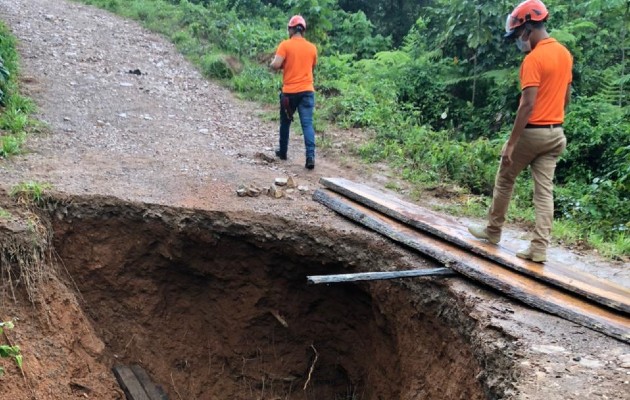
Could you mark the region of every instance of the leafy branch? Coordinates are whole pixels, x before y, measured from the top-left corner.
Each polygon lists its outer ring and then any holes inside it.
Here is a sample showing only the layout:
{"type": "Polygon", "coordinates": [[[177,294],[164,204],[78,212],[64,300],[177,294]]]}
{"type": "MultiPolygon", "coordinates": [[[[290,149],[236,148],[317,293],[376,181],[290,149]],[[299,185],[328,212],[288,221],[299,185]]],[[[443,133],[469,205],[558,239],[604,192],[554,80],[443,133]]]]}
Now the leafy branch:
{"type": "MultiPolygon", "coordinates": [[[[20,350],[19,346],[8,344],[0,345],[0,358],[12,358],[15,362],[18,367],[22,370],[23,362],[23,357],[20,350]]],[[[0,322],[0,334],[4,335],[8,342],[4,329],[13,329],[14,325],[12,321],[8,321],[6,322],[0,322]]],[[[5,371],[4,368],[0,366],[0,376],[4,375],[5,371]]]]}

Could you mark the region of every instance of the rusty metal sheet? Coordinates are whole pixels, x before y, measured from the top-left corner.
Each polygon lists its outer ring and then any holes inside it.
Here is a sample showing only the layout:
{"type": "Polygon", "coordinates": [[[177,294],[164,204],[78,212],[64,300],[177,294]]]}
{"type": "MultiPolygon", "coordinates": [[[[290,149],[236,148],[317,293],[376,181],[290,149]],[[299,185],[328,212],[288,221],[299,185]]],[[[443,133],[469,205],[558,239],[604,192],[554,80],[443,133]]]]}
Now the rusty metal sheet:
{"type": "Polygon", "coordinates": [[[475,239],[466,228],[453,219],[438,214],[417,205],[407,202],[387,193],[341,178],[322,178],[321,182],[325,187],[411,226],[422,230],[455,244],[460,247],[497,262],[507,267],[535,278],[581,295],[596,302],[626,313],[630,313],[630,289],[551,260],[543,264],[536,263],[516,257],[514,253],[504,248],[475,239]]]}
{"type": "Polygon", "coordinates": [[[630,319],[627,314],[601,306],[579,296],[543,283],[538,280],[505,267],[493,261],[467,251],[453,244],[442,240],[364,206],[329,190],[321,189],[314,192],[313,199],[352,220],[387,237],[429,256],[467,277],[487,285],[526,304],[548,312],[630,344],[630,319]]]}

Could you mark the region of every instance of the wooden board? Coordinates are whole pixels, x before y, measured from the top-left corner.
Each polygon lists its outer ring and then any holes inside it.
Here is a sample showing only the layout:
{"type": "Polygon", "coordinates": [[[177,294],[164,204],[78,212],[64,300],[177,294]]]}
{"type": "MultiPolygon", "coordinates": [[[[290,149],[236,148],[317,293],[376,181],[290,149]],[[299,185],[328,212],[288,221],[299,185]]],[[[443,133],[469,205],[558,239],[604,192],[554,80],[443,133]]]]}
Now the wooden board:
{"type": "Polygon", "coordinates": [[[543,264],[536,263],[516,257],[514,253],[504,248],[476,239],[468,232],[466,227],[454,220],[400,199],[387,193],[341,178],[322,178],[321,183],[326,187],[334,191],[402,222],[455,244],[460,247],[497,262],[507,267],[575,293],[607,306],[626,313],[630,313],[630,289],[551,260],[543,264]]]}
{"type": "Polygon", "coordinates": [[[409,270],[403,271],[369,272],[361,273],[345,274],[325,275],[307,276],[307,282],[310,284],[321,284],[347,282],[381,280],[406,278],[417,277],[447,277],[457,275],[454,271],[448,268],[437,268],[435,269],[409,270]]]}
{"type": "Polygon", "coordinates": [[[113,367],[113,371],[116,378],[124,392],[128,400],[168,400],[168,398],[164,391],[153,383],[144,369],[138,365],[128,366],[119,365],[113,367]]]}
{"type": "Polygon", "coordinates": [[[168,397],[164,391],[161,387],[156,385],[150,378],[148,374],[141,366],[137,365],[132,365],[131,369],[135,375],[149,397],[153,400],[168,400],[168,397]]]}
{"type": "Polygon", "coordinates": [[[131,369],[126,366],[116,366],[112,369],[116,377],[128,400],[151,400],[131,369]]]}
{"type": "Polygon", "coordinates": [[[625,314],[593,303],[576,295],[543,283],[531,277],[505,267],[497,263],[469,252],[453,244],[422,232],[333,192],[319,189],[313,195],[314,200],[321,203],[344,216],[394,240],[431,257],[465,276],[489,286],[524,303],[600,332],[630,344],[630,318],[625,314]]]}

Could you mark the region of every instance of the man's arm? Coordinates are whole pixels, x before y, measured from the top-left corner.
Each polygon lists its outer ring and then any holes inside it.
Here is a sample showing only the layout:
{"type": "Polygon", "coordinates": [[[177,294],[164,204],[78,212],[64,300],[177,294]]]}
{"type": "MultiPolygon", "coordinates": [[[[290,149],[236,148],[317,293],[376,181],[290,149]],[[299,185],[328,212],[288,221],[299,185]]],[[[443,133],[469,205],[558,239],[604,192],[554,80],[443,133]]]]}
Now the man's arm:
{"type": "Polygon", "coordinates": [[[284,58],[276,54],[270,64],[270,68],[277,70],[281,69],[284,61],[284,58]]]}
{"type": "Polygon", "coordinates": [[[565,113],[567,109],[570,102],[571,96],[571,84],[569,84],[568,86],[567,84],[567,89],[565,94],[564,107],[565,113]]]}
{"type": "Polygon", "coordinates": [[[502,152],[502,163],[506,166],[511,165],[512,161],[511,157],[515,146],[523,132],[531,114],[535,104],[538,91],[538,87],[528,87],[523,90],[520,103],[511,134],[502,152]]]}

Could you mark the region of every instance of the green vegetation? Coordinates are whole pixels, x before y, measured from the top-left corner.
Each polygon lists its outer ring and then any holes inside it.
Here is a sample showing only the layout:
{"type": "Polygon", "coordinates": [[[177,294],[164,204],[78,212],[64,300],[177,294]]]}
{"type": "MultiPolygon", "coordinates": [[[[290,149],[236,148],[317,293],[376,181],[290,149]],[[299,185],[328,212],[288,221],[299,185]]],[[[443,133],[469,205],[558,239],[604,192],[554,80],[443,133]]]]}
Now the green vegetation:
{"type": "Polygon", "coordinates": [[[28,99],[19,94],[17,80],[18,58],[15,46],[15,40],[11,35],[6,26],[0,23],[0,158],[5,158],[11,155],[18,154],[22,151],[22,146],[25,140],[26,134],[29,128],[36,124],[28,117],[34,110],[34,104],[28,99]]]}
{"type": "MultiPolygon", "coordinates": [[[[316,76],[318,95],[317,120],[326,120],[344,127],[366,127],[377,134],[357,151],[368,162],[386,160],[419,188],[452,182],[478,196],[490,196],[500,148],[509,133],[519,99],[518,68],[523,55],[501,38],[506,15],[518,2],[483,2],[479,0],[435,0],[384,2],[374,0],[82,0],[135,19],[170,38],[207,76],[219,79],[246,98],[274,104],[281,77],[270,73],[266,66],[279,41],[286,37],[285,25],[290,14],[301,13],[309,23],[307,35],[321,50],[316,76]]],[[[547,0],[551,15],[548,26],[553,36],[566,45],[575,57],[573,102],[565,123],[569,146],[557,168],[557,218],[563,233],[558,240],[573,240],[615,250],[608,252],[628,255],[627,238],[630,227],[630,101],[627,94],[630,84],[626,55],[630,46],[630,0],[572,2],[568,0],[547,0]]],[[[532,223],[531,182],[524,176],[517,187],[511,219],[532,223]]],[[[473,201],[471,212],[476,215],[487,201],[473,201]]]]}
{"type": "MultiPolygon", "coordinates": [[[[19,346],[8,345],[3,343],[0,347],[0,358],[9,358],[13,359],[19,368],[22,369],[23,359],[19,346]]],[[[0,322],[0,335],[4,334],[4,329],[12,329],[15,327],[11,321],[6,322],[0,322]]],[[[0,376],[4,375],[5,371],[0,365],[0,376]]]]}
{"type": "Polygon", "coordinates": [[[27,203],[34,203],[39,205],[43,204],[45,191],[51,189],[51,185],[46,183],[41,183],[33,181],[28,181],[19,184],[13,187],[10,193],[11,196],[15,198],[19,201],[27,203]]]}
{"type": "Polygon", "coordinates": [[[10,212],[1,207],[0,208],[0,219],[7,219],[11,217],[12,215],[10,212]]]}

